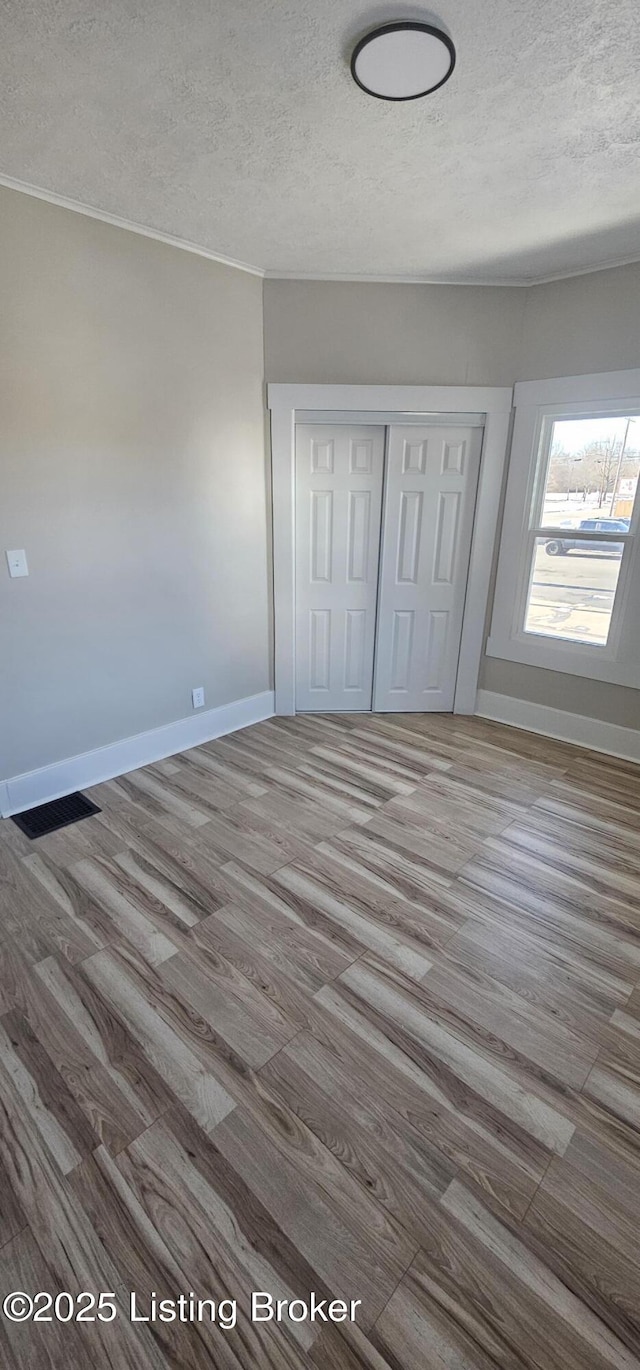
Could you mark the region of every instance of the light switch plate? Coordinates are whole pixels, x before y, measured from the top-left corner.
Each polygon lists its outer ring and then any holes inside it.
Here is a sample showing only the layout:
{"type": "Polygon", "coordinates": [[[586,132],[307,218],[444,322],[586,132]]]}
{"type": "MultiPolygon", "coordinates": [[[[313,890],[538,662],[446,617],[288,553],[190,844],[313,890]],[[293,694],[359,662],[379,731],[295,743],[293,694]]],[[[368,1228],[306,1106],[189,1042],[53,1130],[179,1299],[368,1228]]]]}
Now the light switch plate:
{"type": "Polygon", "coordinates": [[[19,549],[15,550],[7,550],[6,555],[10,577],[14,578],[19,577],[25,577],[29,575],[26,553],[24,549],[19,549]]]}

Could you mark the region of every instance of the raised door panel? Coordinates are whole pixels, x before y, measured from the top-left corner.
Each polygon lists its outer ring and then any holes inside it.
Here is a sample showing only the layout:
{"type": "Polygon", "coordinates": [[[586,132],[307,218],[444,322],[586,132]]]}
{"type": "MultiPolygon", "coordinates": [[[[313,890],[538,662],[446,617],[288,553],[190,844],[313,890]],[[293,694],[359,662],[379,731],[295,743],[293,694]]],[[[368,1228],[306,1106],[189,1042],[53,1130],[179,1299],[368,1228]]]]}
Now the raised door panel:
{"type": "Polygon", "coordinates": [[[423,495],[421,491],[409,490],[400,490],[400,506],[398,523],[396,580],[398,584],[416,585],[418,579],[419,559],[422,529],[423,495]]]}
{"type": "Polygon", "coordinates": [[[311,689],[325,691],[329,688],[330,676],[330,640],[331,612],[327,610],[311,610],[309,614],[309,677],[311,689]]]}
{"type": "Polygon", "coordinates": [[[393,610],[391,631],[390,678],[390,688],[394,691],[406,691],[409,687],[415,616],[415,611],[410,609],[400,610],[393,610]]]}
{"type": "Polygon", "coordinates": [[[369,562],[371,550],[371,490],[350,490],[348,496],[347,527],[347,579],[349,583],[368,583],[370,572],[369,562]]]}
{"type": "Polygon", "coordinates": [[[457,550],[461,529],[462,491],[442,491],[438,495],[436,517],[433,577],[433,584],[453,586],[457,564],[457,550]]]}
{"type": "Polygon", "coordinates": [[[322,439],[311,439],[309,447],[310,463],[311,474],[332,474],[334,469],[334,441],[331,437],[322,439]]]}
{"type": "Polygon", "coordinates": [[[389,431],[375,671],[374,709],[384,711],[448,711],[453,703],[481,447],[482,429],[393,426],[389,431]]]}
{"type": "Polygon", "coordinates": [[[331,583],[332,577],[333,508],[333,492],[312,490],[310,497],[310,577],[313,584],[331,583]]]}
{"type": "Polygon", "coordinates": [[[367,614],[365,610],[354,610],[348,609],[345,615],[345,656],[344,679],[346,691],[370,691],[371,685],[371,669],[365,670],[366,631],[367,627],[367,614]]]}
{"type": "Polygon", "coordinates": [[[297,711],[366,710],[372,708],[373,664],[375,638],[385,431],[384,426],[299,425],[296,430],[296,707],[297,711]]]}

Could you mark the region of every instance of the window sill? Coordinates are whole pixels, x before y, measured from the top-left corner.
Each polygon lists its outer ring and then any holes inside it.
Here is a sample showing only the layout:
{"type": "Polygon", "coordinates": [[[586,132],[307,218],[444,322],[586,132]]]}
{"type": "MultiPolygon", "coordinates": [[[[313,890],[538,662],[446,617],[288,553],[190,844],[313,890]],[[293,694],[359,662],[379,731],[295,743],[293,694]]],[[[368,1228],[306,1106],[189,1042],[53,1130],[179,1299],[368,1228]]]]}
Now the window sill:
{"type": "Polygon", "coordinates": [[[514,639],[502,640],[494,635],[488,639],[485,655],[530,666],[640,689],[640,662],[621,662],[597,655],[598,648],[591,649],[588,656],[584,653],[577,651],[569,643],[543,641],[539,638],[530,643],[514,639]]]}

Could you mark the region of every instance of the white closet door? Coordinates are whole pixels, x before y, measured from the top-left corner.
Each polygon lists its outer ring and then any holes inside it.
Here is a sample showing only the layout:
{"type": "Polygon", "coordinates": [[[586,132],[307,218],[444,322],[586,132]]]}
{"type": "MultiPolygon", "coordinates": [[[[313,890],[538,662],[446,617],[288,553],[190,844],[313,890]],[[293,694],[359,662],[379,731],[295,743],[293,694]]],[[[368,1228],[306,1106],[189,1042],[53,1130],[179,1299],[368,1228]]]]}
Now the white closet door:
{"type": "Polygon", "coordinates": [[[372,706],[373,673],[385,431],[385,427],[310,424],[296,427],[296,707],[300,712],[370,710],[372,706]]]}
{"type": "Polygon", "coordinates": [[[383,711],[451,711],[453,705],[482,437],[481,428],[392,426],[389,431],[373,709],[383,711]]]}

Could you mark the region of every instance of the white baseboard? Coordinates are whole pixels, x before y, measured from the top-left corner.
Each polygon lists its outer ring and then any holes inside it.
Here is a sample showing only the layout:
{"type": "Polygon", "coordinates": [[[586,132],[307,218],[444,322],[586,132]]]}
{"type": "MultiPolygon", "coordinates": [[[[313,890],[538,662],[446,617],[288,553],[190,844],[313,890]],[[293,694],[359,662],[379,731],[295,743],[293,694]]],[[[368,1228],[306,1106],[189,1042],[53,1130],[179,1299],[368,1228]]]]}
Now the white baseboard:
{"type": "Polygon", "coordinates": [[[6,817],[81,789],[87,788],[273,716],[274,712],[274,694],[268,691],[184,718],[163,726],[8,779],[0,783],[0,816],[6,817]]]}
{"type": "Polygon", "coordinates": [[[475,711],[477,715],[526,730],[635,762],[640,762],[640,731],[550,707],[518,699],[490,691],[478,690],[475,711]]]}

